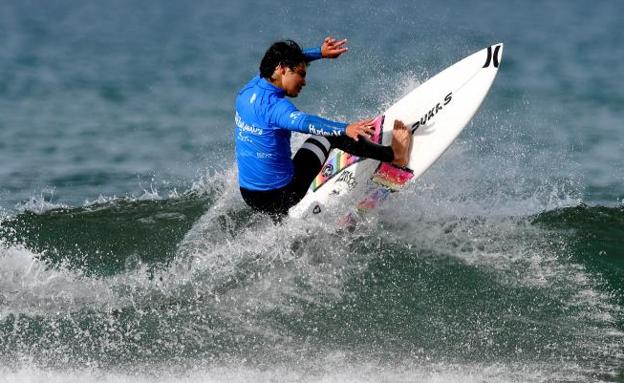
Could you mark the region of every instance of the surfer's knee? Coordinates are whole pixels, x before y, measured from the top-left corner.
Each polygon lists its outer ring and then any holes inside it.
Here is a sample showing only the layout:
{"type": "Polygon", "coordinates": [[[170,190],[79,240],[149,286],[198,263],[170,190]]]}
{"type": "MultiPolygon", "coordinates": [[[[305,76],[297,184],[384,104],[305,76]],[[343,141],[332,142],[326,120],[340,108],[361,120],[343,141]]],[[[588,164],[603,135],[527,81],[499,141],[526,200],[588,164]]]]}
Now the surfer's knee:
{"type": "Polygon", "coordinates": [[[300,150],[305,150],[309,151],[314,154],[319,161],[321,165],[325,162],[331,149],[331,145],[328,139],[322,136],[310,136],[305,142],[302,146],[300,150]]]}

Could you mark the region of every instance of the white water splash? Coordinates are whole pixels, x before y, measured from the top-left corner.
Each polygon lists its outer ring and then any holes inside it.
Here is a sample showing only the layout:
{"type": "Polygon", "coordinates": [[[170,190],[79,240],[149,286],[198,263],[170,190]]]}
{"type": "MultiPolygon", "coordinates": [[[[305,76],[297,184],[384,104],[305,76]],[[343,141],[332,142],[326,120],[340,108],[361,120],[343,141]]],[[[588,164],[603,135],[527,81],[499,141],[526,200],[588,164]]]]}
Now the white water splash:
{"type": "Polygon", "coordinates": [[[195,366],[183,371],[156,369],[149,368],[149,372],[125,372],[90,370],[76,370],[68,371],[44,370],[37,368],[27,368],[17,371],[4,371],[0,367],[0,382],[5,383],[67,383],[116,382],[123,383],[178,382],[182,383],[213,382],[278,382],[331,383],[335,382],[356,383],[381,382],[396,383],[412,382],[435,383],[519,382],[570,381],[582,381],[586,379],[581,368],[571,363],[555,365],[539,364],[453,364],[438,362],[405,360],[392,363],[385,363],[369,360],[350,361],[348,352],[331,352],[315,360],[304,360],[295,365],[271,366],[261,368],[238,363],[234,364],[225,363],[211,366],[195,366]]]}

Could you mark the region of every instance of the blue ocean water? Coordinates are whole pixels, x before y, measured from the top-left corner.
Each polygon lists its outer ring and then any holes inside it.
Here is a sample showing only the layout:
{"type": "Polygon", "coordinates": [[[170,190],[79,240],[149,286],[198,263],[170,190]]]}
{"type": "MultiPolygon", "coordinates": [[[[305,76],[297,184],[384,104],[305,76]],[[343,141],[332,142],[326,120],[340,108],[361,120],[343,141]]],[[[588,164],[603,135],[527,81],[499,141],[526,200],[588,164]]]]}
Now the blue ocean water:
{"type": "Polygon", "coordinates": [[[305,2],[278,4],[266,1],[211,2],[177,1],[8,1],[0,3],[0,381],[494,381],[622,381],[624,377],[624,133],[624,92],[623,3],[618,1],[460,2],[305,2]],[[250,213],[238,196],[233,153],[233,103],[237,91],[255,72],[265,48],[276,39],[293,38],[305,47],[318,45],[326,35],[349,38],[350,51],[338,60],[312,63],[304,92],[294,101],[302,110],[345,121],[374,116],[417,85],[468,54],[500,41],[505,44],[503,61],[493,88],[472,123],[437,163],[409,189],[395,195],[355,233],[339,233],[316,222],[294,222],[279,226],[250,213]]]}

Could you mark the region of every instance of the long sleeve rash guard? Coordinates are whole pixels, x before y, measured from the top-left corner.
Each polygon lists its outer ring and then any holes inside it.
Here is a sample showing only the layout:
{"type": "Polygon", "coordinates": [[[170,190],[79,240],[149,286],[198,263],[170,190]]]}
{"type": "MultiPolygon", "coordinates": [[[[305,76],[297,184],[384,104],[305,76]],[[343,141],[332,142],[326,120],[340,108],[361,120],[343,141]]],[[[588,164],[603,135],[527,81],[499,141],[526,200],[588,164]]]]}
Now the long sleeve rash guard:
{"type": "MultiPolygon", "coordinates": [[[[271,190],[280,188],[289,184],[293,177],[290,140],[292,131],[317,135],[345,135],[347,124],[333,121],[299,111],[285,96],[285,91],[275,86],[265,79],[257,75],[239,91],[236,101],[235,128],[236,152],[240,186],[249,190],[271,190]]],[[[321,57],[320,48],[304,50],[307,60],[313,60],[321,57]]]]}

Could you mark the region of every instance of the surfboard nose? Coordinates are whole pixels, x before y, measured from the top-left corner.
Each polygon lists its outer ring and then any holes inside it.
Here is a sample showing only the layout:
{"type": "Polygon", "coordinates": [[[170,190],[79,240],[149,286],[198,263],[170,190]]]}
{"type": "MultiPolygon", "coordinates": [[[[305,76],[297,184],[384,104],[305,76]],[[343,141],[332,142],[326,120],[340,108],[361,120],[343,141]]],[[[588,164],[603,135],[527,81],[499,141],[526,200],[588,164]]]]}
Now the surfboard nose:
{"type": "Polygon", "coordinates": [[[492,66],[495,68],[498,68],[502,59],[503,43],[499,43],[492,45],[487,48],[487,55],[485,63],[482,67],[485,68],[492,66]]]}

